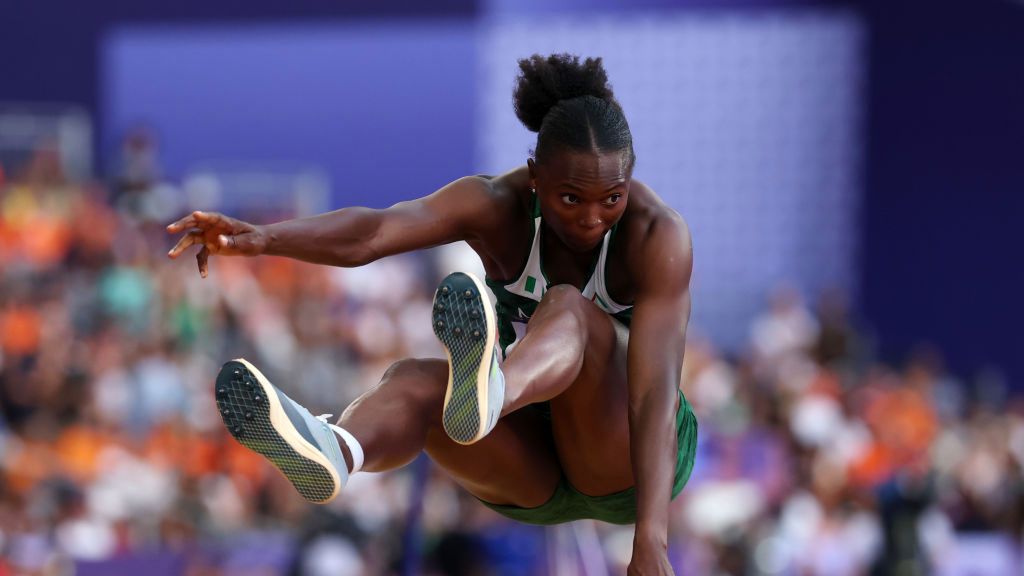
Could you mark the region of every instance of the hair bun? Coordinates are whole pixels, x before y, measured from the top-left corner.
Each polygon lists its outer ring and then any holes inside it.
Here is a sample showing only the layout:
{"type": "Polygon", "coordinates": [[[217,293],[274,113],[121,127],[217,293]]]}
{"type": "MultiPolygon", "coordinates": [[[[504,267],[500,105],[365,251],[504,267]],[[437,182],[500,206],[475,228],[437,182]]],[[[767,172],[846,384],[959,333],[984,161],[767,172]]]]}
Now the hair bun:
{"type": "Polygon", "coordinates": [[[513,96],[516,115],[530,131],[539,132],[545,116],[559,101],[586,96],[592,96],[603,100],[615,102],[601,58],[586,58],[581,64],[579,56],[568,54],[554,54],[546,57],[536,54],[518,62],[521,72],[517,78],[513,96]]]}

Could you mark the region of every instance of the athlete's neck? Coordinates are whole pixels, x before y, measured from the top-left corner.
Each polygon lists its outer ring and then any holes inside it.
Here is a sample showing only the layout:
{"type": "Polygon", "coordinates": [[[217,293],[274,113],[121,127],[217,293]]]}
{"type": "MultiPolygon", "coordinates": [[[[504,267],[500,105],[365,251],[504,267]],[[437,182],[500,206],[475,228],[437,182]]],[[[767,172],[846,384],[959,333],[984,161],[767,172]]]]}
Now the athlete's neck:
{"type": "Polygon", "coordinates": [[[600,253],[603,243],[599,243],[595,248],[584,252],[578,252],[573,250],[563,242],[554,231],[544,224],[542,219],[539,231],[541,260],[545,276],[551,284],[570,284],[582,290],[588,281],[594,265],[600,253]]]}

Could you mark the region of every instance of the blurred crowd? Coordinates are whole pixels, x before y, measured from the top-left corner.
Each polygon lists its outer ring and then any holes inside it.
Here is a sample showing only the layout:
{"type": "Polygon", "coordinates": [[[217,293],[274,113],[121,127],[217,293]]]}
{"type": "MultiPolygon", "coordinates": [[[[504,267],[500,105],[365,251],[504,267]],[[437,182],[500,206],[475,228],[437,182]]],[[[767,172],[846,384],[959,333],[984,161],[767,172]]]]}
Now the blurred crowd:
{"type": "MultiPolygon", "coordinates": [[[[425,458],[398,472],[356,475],[341,498],[327,506],[308,506],[271,466],[233,441],[220,424],[210,386],[223,360],[249,357],[276,383],[315,413],[339,413],[400,357],[442,355],[429,326],[430,294],[443,269],[437,253],[393,257],[358,270],[318,267],[278,258],[212,259],[210,278],[201,280],[191,258],[168,261],[166,225],[187,210],[172,187],[161,183],[149,143],[128,139],[115,178],[103,185],[65,182],[56,155],[43,148],[19,171],[0,174],[0,574],[296,575],[623,573],[631,552],[631,529],[592,523],[549,529],[513,524],[476,503],[425,458]]],[[[778,290],[750,328],[749,346],[740,354],[724,354],[692,328],[682,382],[701,423],[697,465],[689,484],[672,506],[670,556],[679,574],[781,574],[838,576],[864,574],[1020,574],[1024,500],[1024,407],[992,376],[963,383],[944,370],[939,351],[923,348],[900,367],[878,363],[840,293],[825,294],[810,306],[793,290],[778,290]]],[[[254,213],[236,215],[262,221],[279,215],[254,213]]]]}

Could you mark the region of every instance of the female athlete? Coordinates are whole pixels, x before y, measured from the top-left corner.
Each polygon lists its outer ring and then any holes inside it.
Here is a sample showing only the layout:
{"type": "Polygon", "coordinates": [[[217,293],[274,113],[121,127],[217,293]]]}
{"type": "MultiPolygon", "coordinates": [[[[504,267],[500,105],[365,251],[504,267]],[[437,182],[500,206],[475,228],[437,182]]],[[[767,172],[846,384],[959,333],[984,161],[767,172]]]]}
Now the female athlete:
{"type": "Polygon", "coordinates": [[[169,233],[187,232],[168,255],[174,259],[195,244],[200,274],[206,276],[209,256],[279,255],[331,266],[357,267],[391,255],[463,240],[481,257],[487,282],[456,272],[443,280],[434,295],[433,329],[447,350],[447,359],[405,359],[390,366],[377,386],[349,405],[336,425],[314,416],[275,387],[250,362],[240,359],[226,363],[215,381],[217,404],[228,430],[238,441],[271,460],[307,500],[325,503],[340,494],[349,475],[359,470],[386,471],[408,464],[424,449],[455,481],[496,512],[525,523],[550,524],[586,518],[636,526],[630,574],[671,574],[667,555],[668,505],[686,483],[693,465],[697,428],[692,409],[678,388],[690,309],[691,243],[687,223],[647,186],[630,177],[635,160],[630,128],[608,84],[601,59],[536,55],[521,61],[513,100],[517,117],[538,136],[533,158],[503,175],[462,177],[432,194],[381,210],[351,207],[312,217],[259,226],[211,212],[195,212],[168,226],[169,233]],[[486,286],[497,296],[494,309],[486,297],[486,286]]]}

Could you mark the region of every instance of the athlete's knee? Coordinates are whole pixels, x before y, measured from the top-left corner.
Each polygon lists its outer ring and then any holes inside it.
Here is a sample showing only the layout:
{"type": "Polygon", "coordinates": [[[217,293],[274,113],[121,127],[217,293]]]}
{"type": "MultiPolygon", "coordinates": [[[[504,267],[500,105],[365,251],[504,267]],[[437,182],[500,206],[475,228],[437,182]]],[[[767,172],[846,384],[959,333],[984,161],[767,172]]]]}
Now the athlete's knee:
{"type": "Polygon", "coordinates": [[[585,326],[591,314],[596,311],[593,304],[583,296],[577,288],[568,284],[559,284],[548,289],[538,307],[538,312],[545,314],[557,313],[561,315],[570,316],[582,326],[585,326]]]}
{"type": "Polygon", "coordinates": [[[553,318],[558,326],[562,327],[566,335],[575,335],[584,346],[589,358],[595,355],[599,356],[608,353],[609,346],[614,344],[617,338],[614,323],[609,316],[572,285],[557,285],[548,289],[531,322],[535,320],[547,323],[553,318]]]}
{"type": "Polygon", "coordinates": [[[559,302],[563,303],[567,302],[571,302],[584,299],[579,289],[570,284],[558,284],[548,288],[545,293],[542,302],[546,301],[559,302]]]}
{"type": "Polygon", "coordinates": [[[401,388],[403,392],[425,402],[439,401],[443,398],[444,390],[447,380],[447,364],[441,359],[414,359],[410,358],[396,361],[385,372],[380,385],[384,386],[401,388]]]}
{"type": "Polygon", "coordinates": [[[526,330],[528,334],[536,330],[555,331],[561,336],[560,344],[566,348],[581,348],[585,347],[588,335],[588,314],[586,308],[587,302],[576,288],[570,285],[557,285],[548,289],[528,323],[526,330]]]}

